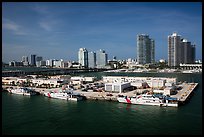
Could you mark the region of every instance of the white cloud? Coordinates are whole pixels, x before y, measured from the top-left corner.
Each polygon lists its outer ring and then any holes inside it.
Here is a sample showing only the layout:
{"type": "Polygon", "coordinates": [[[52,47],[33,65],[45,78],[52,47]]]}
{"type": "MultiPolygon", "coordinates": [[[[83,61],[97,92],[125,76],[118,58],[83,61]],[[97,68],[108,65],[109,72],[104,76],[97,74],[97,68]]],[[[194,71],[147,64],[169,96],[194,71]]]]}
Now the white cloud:
{"type": "Polygon", "coordinates": [[[25,35],[27,34],[23,31],[21,26],[12,21],[8,19],[3,19],[3,21],[2,28],[10,31],[14,34],[17,35],[25,35]]]}
{"type": "Polygon", "coordinates": [[[35,4],[32,8],[34,11],[40,14],[49,14],[48,7],[41,5],[40,5],[36,3],[35,4]]]}
{"type": "Polygon", "coordinates": [[[37,2],[36,5],[33,7],[32,8],[35,12],[39,14],[39,18],[40,18],[38,22],[38,24],[43,30],[48,31],[52,31],[57,29],[55,28],[58,28],[60,22],[58,18],[56,17],[59,15],[54,12],[52,11],[54,10],[49,7],[44,5],[39,5],[37,2]]]}
{"type": "Polygon", "coordinates": [[[11,23],[9,23],[5,24],[7,23],[4,24],[3,22],[3,28],[13,31],[17,31],[19,28],[20,27],[15,24],[11,23]]]}
{"type": "Polygon", "coordinates": [[[45,19],[47,18],[43,19],[40,21],[39,21],[38,25],[39,23],[40,27],[47,31],[51,31],[56,30],[58,25],[59,21],[58,21],[54,19],[47,19],[49,18],[45,19]]]}
{"type": "Polygon", "coordinates": [[[47,31],[51,31],[52,30],[52,26],[47,22],[42,21],[40,22],[39,23],[40,27],[47,31]]]}

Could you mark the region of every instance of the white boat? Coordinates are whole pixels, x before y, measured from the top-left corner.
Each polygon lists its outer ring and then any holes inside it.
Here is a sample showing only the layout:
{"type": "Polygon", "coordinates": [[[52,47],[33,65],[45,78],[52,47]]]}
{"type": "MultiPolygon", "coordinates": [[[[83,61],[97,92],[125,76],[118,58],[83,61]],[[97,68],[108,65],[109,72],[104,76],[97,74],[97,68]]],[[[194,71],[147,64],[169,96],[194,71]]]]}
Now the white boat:
{"type": "Polygon", "coordinates": [[[182,73],[193,73],[193,71],[191,70],[183,70],[182,73]]]}
{"type": "Polygon", "coordinates": [[[21,88],[11,89],[7,91],[13,94],[26,95],[31,96],[32,95],[36,95],[37,94],[35,90],[25,87],[19,87],[21,88]]]}
{"type": "Polygon", "coordinates": [[[55,91],[52,91],[44,93],[44,95],[50,98],[53,98],[66,100],[79,101],[83,99],[83,98],[84,97],[79,94],[74,93],[71,91],[66,92],[68,91],[58,91],[60,92],[55,91]]]}
{"type": "Polygon", "coordinates": [[[54,98],[63,99],[67,100],[67,93],[61,92],[58,93],[56,92],[51,91],[44,94],[44,95],[50,98],[54,98]]]}
{"type": "Polygon", "coordinates": [[[75,95],[71,94],[73,95],[69,95],[68,100],[77,101],[83,100],[83,96],[79,95],[75,95]]]}
{"type": "Polygon", "coordinates": [[[144,94],[140,95],[131,97],[123,96],[118,96],[117,99],[119,102],[124,103],[135,104],[144,105],[148,105],[163,106],[172,106],[176,107],[178,106],[178,102],[176,98],[164,97],[156,97],[155,95],[151,94],[144,94]]]}

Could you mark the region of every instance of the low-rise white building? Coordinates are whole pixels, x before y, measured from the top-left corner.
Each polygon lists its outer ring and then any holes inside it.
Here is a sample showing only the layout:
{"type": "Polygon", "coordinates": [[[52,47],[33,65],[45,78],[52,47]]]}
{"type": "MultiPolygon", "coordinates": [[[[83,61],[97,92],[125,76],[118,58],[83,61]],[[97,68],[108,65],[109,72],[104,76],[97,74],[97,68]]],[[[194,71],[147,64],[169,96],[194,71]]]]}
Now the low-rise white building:
{"type": "Polygon", "coordinates": [[[18,80],[18,78],[16,77],[2,77],[2,84],[5,85],[9,85],[16,84],[18,80]]]}
{"type": "Polygon", "coordinates": [[[172,93],[175,89],[175,87],[166,87],[164,90],[163,96],[164,95],[172,95],[172,93]]]}
{"type": "Polygon", "coordinates": [[[104,82],[107,83],[122,82],[130,82],[133,86],[137,85],[137,87],[145,84],[144,82],[145,82],[147,83],[149,87],[158,88],[160,88],[166,85],[164,84],[167,82],[171,82],[176,84],[176,78],[171,78],[155,77],[135,77],[119,76],[104,76],[103,79],[104,82]],[[143,82],[141,82],[142,80],[143,82]]]}
{"type": "Polygon", "coordinates": [[[159,93],[163,94],[164,92],[164,90],[153,90],[153,93],[159,93]]]}
{"type": "Polygon", "coordinates": [[[165,83],[166,88],[167,87],[171,87],[174,86],[174,83],[172,82],[167,82],[169,83],[165,83]]]}
{"type": "Polygon", "coordinates": [[[147,86],[147,82],[146,82],[143,80],[137,80],[135,81],[130,83],[132,87],[133,86],[134,86],[138,88],[142,87],[146,87],[147,86]]]}
{"type": "Polygon", "coordinates": [[[64,83],[66,83],[66,81],[57,79],[32,79],[31,81],[34,85],[38,86],[43,85],[47,85],[45,84],[50,85],[50,87],[56,87],[64,83]]]}
{"type": "Polygon", "coordinates": [[[17,82],[21,83],[26,82],[29,80],[26,78],[17,78],[17,82]]]}
{"type": "Polygon", "coordinates": [[[105,91],[109,91],[113,92],[122,93],[124,89],[130,87],[130,85],[131,87],[130,82],[126,82],[122,83],[118,82],[116,83],[105,83],[105,91]]]}
{"type": "Polygon", "coordinates": [[[166,81],[167,80],[161,79],[152,79],[150,80],[146,80],[146,81],[150,88],[151,87],[156,88],[160,88],[164,86],[166,81]]]}
{"type": "Polygon", "coordinates": [[[177,84],[177,78],[166,78],[166,83],[172,83],[177,84]]]}
{"type": "Polygon", "coordinates": [[[84,77],[84,81],[87,82],[94,82],[96,79],[96,77],[84,77]]]}
{"type": "Polygon", "coordinates": [[[83,84],[85,82],[94,82],[96,79],[96,77],[81,77],[77,76],[75,77],[71,77],[71,82],[69,83],[74,84],[83,84]]]}

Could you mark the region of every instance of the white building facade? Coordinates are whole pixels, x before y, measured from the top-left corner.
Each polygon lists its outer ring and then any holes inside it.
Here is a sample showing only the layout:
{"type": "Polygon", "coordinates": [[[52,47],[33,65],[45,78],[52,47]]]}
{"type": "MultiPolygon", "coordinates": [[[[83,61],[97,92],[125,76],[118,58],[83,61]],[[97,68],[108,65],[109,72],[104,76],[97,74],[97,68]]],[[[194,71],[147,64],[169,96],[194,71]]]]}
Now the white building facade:
{"type": "Polygon", "coordinates": [[[125,89],[131,86],[130,83],[131,82],[126,82],[120,83],[122,82],[118,82],[116,83],[105,83],[105,91],[113,92],[122,93],[124,90],[125,89]]]}
{"type": "Polygon", "coordinates": [[[81,65],[83,68],[88,68],[88,52],[86,48],[80,48],[78,52],[78,61],[81,65]]]}

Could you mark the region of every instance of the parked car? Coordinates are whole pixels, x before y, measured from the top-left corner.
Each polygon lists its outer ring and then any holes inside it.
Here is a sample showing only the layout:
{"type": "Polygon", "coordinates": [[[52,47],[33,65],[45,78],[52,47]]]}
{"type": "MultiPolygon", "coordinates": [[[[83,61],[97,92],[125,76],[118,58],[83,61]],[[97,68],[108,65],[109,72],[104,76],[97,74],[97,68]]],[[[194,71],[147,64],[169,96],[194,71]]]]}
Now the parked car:
{"type": "Polygon", "coordinates": [[[109,93],[110,94],[106,94],[106,96],[113,96],[113,95],[109,93]]]}

